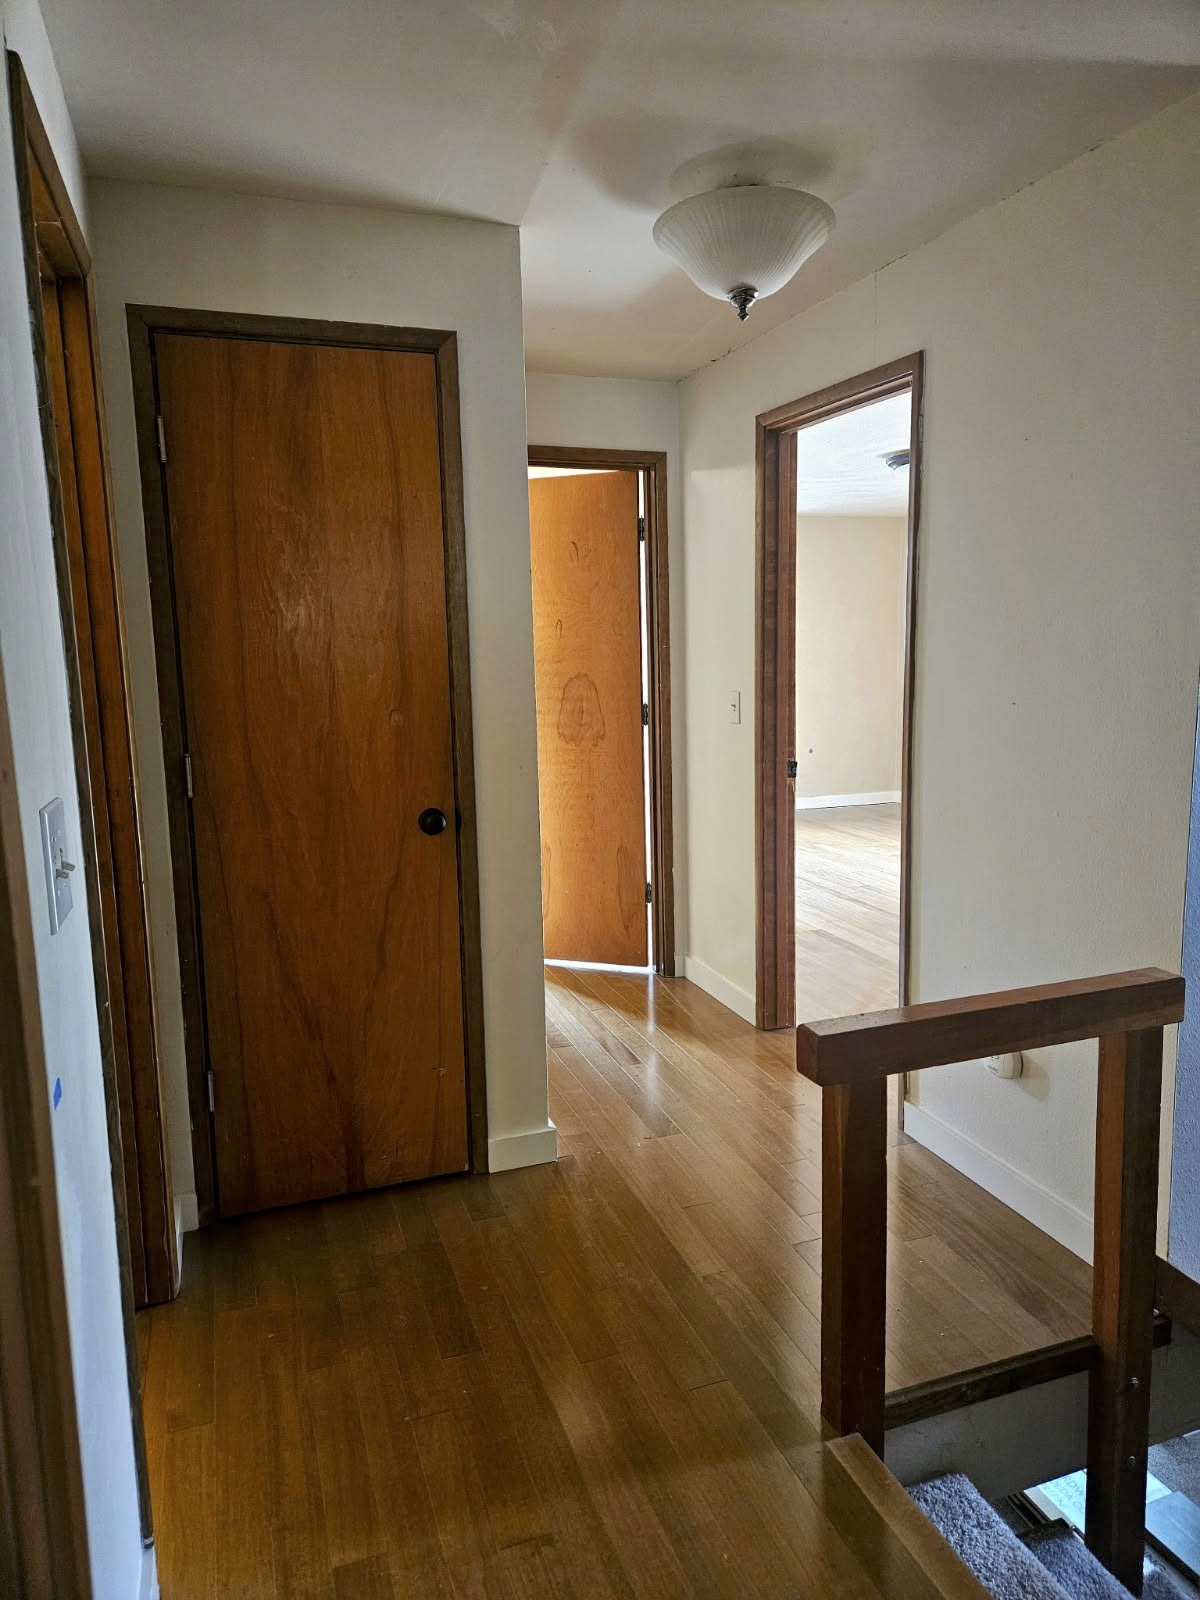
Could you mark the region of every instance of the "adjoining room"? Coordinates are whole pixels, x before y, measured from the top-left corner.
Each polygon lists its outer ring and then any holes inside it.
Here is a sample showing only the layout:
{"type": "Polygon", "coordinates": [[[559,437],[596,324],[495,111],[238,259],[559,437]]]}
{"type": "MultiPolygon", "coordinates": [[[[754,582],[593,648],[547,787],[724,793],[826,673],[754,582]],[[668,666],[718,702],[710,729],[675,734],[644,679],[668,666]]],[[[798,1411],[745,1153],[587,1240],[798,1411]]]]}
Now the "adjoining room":
{"type": "Polygon", "coordinates": [[[805,427],[797,435],[796,638],[796,1017],[800,1021],[897,1005],[900,926],[901,811],[911,394],[907,391],[805,427]]]}

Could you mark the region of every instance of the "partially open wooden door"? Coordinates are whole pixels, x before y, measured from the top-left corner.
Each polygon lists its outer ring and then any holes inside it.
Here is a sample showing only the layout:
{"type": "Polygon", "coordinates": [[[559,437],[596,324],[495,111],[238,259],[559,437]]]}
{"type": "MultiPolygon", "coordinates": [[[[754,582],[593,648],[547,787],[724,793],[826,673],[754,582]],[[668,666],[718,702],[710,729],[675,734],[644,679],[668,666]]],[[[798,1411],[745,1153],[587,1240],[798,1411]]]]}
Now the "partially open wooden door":
{"type": "Polygon", "coordinates": [[[468,1165],[460,888],[436,356],[417,351],[162,333],[154,336],[179,652],[192,787],[192,822],[221,1212],[231,1214],[462,1170],[468,1165]]]}
{"type": "Polygon", "coordinates": [[[646,804],[637,472],[613,471],[531,479],[530,498],[543,878],[544,945],[547,959],[641,966],[648,964],[646,804]]]}

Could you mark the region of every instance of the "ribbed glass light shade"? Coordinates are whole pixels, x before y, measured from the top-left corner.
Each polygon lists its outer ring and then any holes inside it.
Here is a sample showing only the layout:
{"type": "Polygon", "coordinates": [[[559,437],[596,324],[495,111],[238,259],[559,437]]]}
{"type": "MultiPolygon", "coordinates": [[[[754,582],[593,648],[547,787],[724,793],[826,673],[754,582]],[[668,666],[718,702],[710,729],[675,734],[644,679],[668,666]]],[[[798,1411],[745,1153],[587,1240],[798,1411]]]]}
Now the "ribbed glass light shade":
{"type": "Polygon", "coordinates": [[[734,298],[741,290],[752,290],[751,299],[770,295],[784,286],[804,263],[827,239],[835,222],[834,212],[824,201],[806,191],[769,184],[749,184],[718,188],[680,201],[659,217],[652,232],[657,245],[684,269],[702,291],[716,298],[734,298]]]}

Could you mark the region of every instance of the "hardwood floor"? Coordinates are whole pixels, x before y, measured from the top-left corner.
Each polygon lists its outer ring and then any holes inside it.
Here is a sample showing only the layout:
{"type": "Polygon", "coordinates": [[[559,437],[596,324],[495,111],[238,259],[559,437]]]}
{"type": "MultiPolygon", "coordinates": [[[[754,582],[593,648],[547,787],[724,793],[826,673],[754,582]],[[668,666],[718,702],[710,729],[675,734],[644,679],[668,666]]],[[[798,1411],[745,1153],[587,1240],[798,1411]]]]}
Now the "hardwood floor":
{"type": "MultiPolygon", "coordinates": [[[[685,1596],[901,1598],[961,1592],[921,1574],[930,1563],[883,1523],[876,1490],[858,1492],[819,1439],[819,1181],[817,1091],[794,1072],[789,1036],[759,1034],[687,982],[552,969],[546,973],[552,1113],[561,1133],[558,1164],[482,1178],[454,1178],[236,1221],[187,1238],[182,1297],[139,1318],[152,1493],[164,1600],[378,1600],[382,1597],[685,1596]]],[[[890,1150],[889,1381],[904,1384],[1086,1330],[1090,1284],[1088,1268],[914,1144],[890,1150]]]]}
{"type": "Polygon", "coordinates": [[[796,811],[796,995],[798,1020],[806,1021],[891,1007],[898,1003],[900,884],[900,805],[884,804],[796,811]]]}

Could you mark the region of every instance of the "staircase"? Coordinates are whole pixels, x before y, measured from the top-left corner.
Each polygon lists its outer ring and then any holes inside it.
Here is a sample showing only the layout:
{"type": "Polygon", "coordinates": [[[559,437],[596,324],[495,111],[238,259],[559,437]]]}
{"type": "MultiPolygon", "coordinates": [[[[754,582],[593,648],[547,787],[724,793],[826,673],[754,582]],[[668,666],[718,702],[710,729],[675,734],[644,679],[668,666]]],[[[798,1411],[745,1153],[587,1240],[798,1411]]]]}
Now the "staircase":
{"type": "MultiPolygon", "coordinates": [[[[829,1441],[820,1449],[824,1475],[821,1509],[875,1591],[888,1600],[1133,1600],[1131,1596],[1065,1523],[1052,1523],[1019,1537],[962,1474],[946,1474],[905,1490],[860,1436],[829,1441]]],[[[1153,1568],[1145,1574],[1141,1600],[1185,1600],[1181,1592],[1161,1569],[1153,1568]]]]}
{"type": "MultiPolygon", "coordinates": [[[[1155,1257],[1162,1028],[1183,1018],[1184,980],[1157,968],[810,1024],[797,1030],[797,1068],[823,1089],[822,1416],[840,1439],[826,1446],[832,1476],[856,1505],[864,1540],[912,1586],[914,1566],[925,1582],[913,1594],[1018,1600],[1127,1600],[1143,1594],[1162,1600],[1175,1591],[1162,1573],[1143,1574],[1147,1457],[1152,1429],[1151,1380],[1171,1339],[1171,1318],[1200,1333],[1200,1289],[1155,1257]],[[1099,1039],[1092,1335],[886,1396],[884,1382],[886,1238],[886,1080],[889,1075],[1092,1038],[1099,1039]],[[988,1453],[987,1424],[1007,1397],[1064,1387],[1086,1397],[1086,1546],[1066,1527],[1040,1531],[1023,1544],[961,1471],[944,1472],[906,1493],[883,1464],[888,1431],[907,1432],[957,1410],[974,1409],[974,1444],[956,1443],[961,1455],[988,1453]]],[[[1200,1373],[1200,1341],[1188,1334],[1174,1372],[1200,1373]]],[[[888,1596],[910,1592],[893,1580],[888,1596]]],[[[1039,1480],[1032,1474],[1003,1493],[1039,1480]]]]}
{"type": "MultiPolygon", "coordinates": [[[[915,1503],[961,1557],[994,1600],[1133,1600],[1130,1594],[1065,1523],[1053,1523],[1021,1537],[1010,1528],[962,1474],[948,1474],[915,1486],[910,1492],[915,1503]]],[[[1144,1574],[1142,1600],[1182,1600],[1180,1592],[1162,1569],[1152,1568],[1144,1574]]]]}

